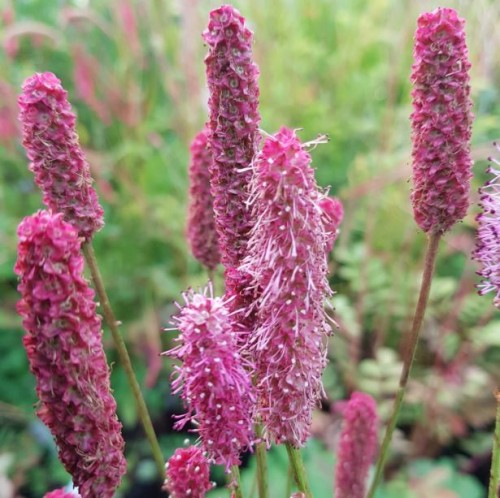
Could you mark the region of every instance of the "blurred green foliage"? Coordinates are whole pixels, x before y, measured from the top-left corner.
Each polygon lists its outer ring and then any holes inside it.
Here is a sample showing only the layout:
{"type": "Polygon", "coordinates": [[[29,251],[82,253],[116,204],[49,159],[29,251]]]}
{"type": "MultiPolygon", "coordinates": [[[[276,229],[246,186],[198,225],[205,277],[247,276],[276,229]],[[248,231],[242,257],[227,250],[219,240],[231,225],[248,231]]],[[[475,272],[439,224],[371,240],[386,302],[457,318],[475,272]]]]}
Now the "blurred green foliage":
{"type": "MultiPolygon", "coordinates": [[[[172,312],[172,303],[186,287],[203,285],[208,277],[189,254],[184,235],[189,141],[208,118],[201,34],[210,9],[219,5],[213,0],[106,0],[2,0],[0,38],[4,49],[0,54],[0,417],[7,432],[0,433],[0,453],[15,454],[15,462],[8,475],[38,497],[48,485],[62,484],[61,471],[47,470],[58,464],[53,451],[43,458],[40,443],[28,430],[35,420],[31,407],[36,400],[21,341],[22,329],[15,311],[16,279],[12,270],[16,257],[16,226],[23,217],[41,208],[41,196],[34,186],[18,136],[16,98],[23,80],[35,71],[53,71],[61,78],[76,111],[81,142],[88,155],[106,216],[106,227],[95,238],[96,251],[112,303],[134,355],[134,362],[167,456],[185,437],[166,434],[171,424],[166,415],[181,409],[169,393],[169,364],[157,355],[170,343],[170,334],[159,334],[172,312]],[[44,458],[49,458],[45,473],[32,474],[44,458]],[[24,444],[11,445],[13,436],[24,444]]],[[[404,333],[408,328],[419,284],[425,238],[413,222],[410,203],[410,69],[412,62],[412,38],[418,13],[441,4],[436,0],[273,0],[234,1],[255,32],[254,56],[260,67],[262,129],[271,134],[283,125],[301,128],[304,141],[325,133],[331,140],[312,151],[319,183],[341,198],[347,215],[331,261],[332,286],[337,292],[332,301],[340,328],[330,347],[331,363],[324,375],[329,404],[360,388],[376,397],[383,420],[387,415],[400,367],[404,333]]],[[[446,236],[441,249],[421,345],[402,420],[404,426],[393,452],[401,458],[401,472],[380,496],[439,496],[443,489],[468,498],[481,495],[472,479],[455,475],[463,459],[488,451],[488,446],[466,443],[489,433],[493,417],[492,385],[500,376],[500,318],[488,298],[475,295],[475,267],[470,261],[477,207],[473,206],[468,217],[446,236]],[[433,458],[448,450],[458,438],[462,442],[463,454],[442,464],[412,462],[413,457],[433,458]],[[435,490],[413,491],[435,471],[435,490]]],[[[449,0],[446,5],[457,8],[466,21],[472,68],[472,94],[475,104],[473,151],[476,162],[472,202],[478,200],[474,190],[484,181],[485,158],[491,153],[491,141],[500,136],[500,61],[495,55],[500,42],[500,4],[494,0],[449,0]]],[[[128,445],[129,481],[148,475],[141,464],[150,454],[137,433],[135,409],[109,339],[105,334],[108,358],[113,365],[112,381],[125,429],[131,433],[128,445]]],[[[326,474],[333,465],[328,422],[313,429],[331,450],[312,440],[312,458],[329,463],[311,467],[326,474]]],[[[278,449],[269,459],[286,476],[286,463],[278,449]]],[[[244,484],[253,480],[253,472],[243,470],[244,484]]]]}

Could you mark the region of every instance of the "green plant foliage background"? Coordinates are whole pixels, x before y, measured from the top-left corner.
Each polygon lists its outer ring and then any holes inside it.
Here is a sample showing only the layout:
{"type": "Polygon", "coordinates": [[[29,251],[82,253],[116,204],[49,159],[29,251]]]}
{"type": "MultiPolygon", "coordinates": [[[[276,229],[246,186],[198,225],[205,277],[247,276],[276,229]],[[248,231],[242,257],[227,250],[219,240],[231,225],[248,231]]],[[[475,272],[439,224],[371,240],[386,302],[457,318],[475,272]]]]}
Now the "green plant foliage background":
{"type": "MultiPolygon", "coordinates": [[[[16,228],[21,218],[43,207],[16,132],[16,98],[23,80],[35,71],[54,71],[62,80],[78,116],[78,132],[89,159],[106,215],[106,227],[95,237],[95,248],[112,303],[133,354],[133,359],[167,457],[187,436],[172,434],[169,415],[182,410],[177,399],[169,395],[170,364],[157,354],[168,347],[174,334],[160,332],[175,309],[172,304],[186,287],[205,285],[208,276],[189,253],[184,235],[187,197],[188,143],[207,119],[202,33],[210,10],[219,4],[211,0],[73,0],[1,0],[0,122],[0,457],[8,456],[9,465],[0,464],[0,473],[35,497],[69,479],[57,462],[53,446],[34,418],[34,383],[21,342],[22,328],[15,311],[17,281],[12,271],[16,257],[16,228]]],[[[419,13],[443,4],[437,1],[401,0],[235,0],[255,34],[254,55],[260,69],[262,130],[271,134],[283,125],[299,129],[304,142],[326,133],[331,140],[311,152],[319,183],[344,201],[346,217],[331,259],[331,283],[336,292],[332,300],[339,329],[330,346],[330,363],[324,377],[327,399],[313,426],[314,437],[306,452],[317,497],[331,496],[335,446],[341,421],[327,410],[354,390],[364,390],[376,397],[382,421],[386,420],[400,370],[403,344],[419,286],[425,238],[413,221],[409,202],[411,168],[409,115],[411,111],[409,74],[412,62],[412,38],[419,13]]],[[[475,119],[473,134],[474,178],[470,214],[443,239],[415,370],[394,447],[394,459],[381,497],[483,497],[473,461],[486,458],[490,449],[494,404],[491,392],[500,377],[500,318],[489,299],[475,294],[476,275],[469,256],[474,243],[477,187],[485,181],[486,157],[494,152],[491,142],[500,137],[500,61],[498,57],[500,4],[494,0],[451,0],[445,3],[467,20],[475,119]]],[[[128,439],[129,472],[121,490],[123,497],[136,481],[151,479],[149,452],[138,428],[135,408],[106,330],[104,340],[113,370],[112,384],[128,439]]],[[[271,474],[276,496],[284,496],[288,468],[281,448],[270,453],[271,474]]],[[[252,457],[242,472],[244,487],[252,487],[255,463],[252,457]]],[[[222,273],[219,269],[215,288],[221,291],[222,273]]],[[[212,497],[226,495],[218,489],[212,497]]]]}

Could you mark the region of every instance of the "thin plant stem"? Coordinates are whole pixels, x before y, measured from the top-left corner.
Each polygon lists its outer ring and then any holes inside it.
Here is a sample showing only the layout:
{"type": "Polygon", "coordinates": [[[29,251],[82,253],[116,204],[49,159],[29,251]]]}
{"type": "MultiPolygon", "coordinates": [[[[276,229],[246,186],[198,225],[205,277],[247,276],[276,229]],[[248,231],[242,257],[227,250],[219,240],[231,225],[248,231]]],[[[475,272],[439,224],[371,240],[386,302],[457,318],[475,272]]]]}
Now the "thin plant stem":
{"type": "Polygon", "coordinates": [[[258,423],[255,426],[255,431],[257,438],[259,441],[256,445],[257,471],[257,475],[259,498],[268,498],[268,485],[267,462],[267,450],[265,441],[262,440],[263,429],[262,428],[262,424],[258,423]]]}
{"type": "Polygon", "coordinates": [[[497,404],[496,417],[496,422],[493,442],[492,459],[489,487],[488,498],[497,498],[500,494],[500,389],[497,389],[495,396],[497,404]]]}
{"type": "Polygon", "coordinates": [[[287,475],[286,487],[285,498],[289,498],[291,496],[292,490],[292,483],[293,477],[291,464],[289,463],[287,475]]]}
{"type": "Polygon", "coordinates": [[[428,300],[441,233],[431,233],[428,239],[428,243],[426,251],[423,274],[419,296],[408,341],[398,388],[396,395],[390,420],[385,433],[378,459],[375,473],[367,498],[373,498],[376,490],[380,482],[388,455],[388,451],[404,397],[405,391],[411,371],[418,342],[419,334],[423,321],[428,300]]]}
{"type": "Polygon", "coordinates": [[[306,498],[312,498],[312,494],[309,485],[302,457],[300,450],[294,447],[291,443],[287,442],[285,445],[286,447],[294,478],[294,479],[299,490],[300,491],[305,494],[306,498]]]}
{"type": "Polygon", "coordinates": [[[94,251],[90,241],[83,244],[82,249],[91,274],[95,289],[99,299],[105,321],[110,329],[120,361],[128,379],[131,390],[136,403],[138,415],[143,427],[152,450],[153,457],[160,475],[163,480],[164,476],[164,461],[160,447],[146,405],[133,369],[129,355],[124,341],[119,331],[119,323],[116,319],[112,310],[104,285],[97,263],[94,251]]]}
{"type": "Polygon", "coordinates": [[[239,467],[237,465],[233,465],[231,468],[229,480],[230,480],[229,485],[232,491],[232,497],[234,494],[234,498],[243,498],[241,487],[239,467]]]}

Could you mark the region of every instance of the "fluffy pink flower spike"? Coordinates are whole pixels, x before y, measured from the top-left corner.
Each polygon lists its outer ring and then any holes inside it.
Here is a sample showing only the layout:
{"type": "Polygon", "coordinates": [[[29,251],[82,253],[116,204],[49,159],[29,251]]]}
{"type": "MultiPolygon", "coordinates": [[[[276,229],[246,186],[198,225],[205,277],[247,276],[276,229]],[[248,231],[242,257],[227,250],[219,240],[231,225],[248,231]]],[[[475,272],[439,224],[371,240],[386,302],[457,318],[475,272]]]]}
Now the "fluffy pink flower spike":
{"type": "Polygon", "coordinates": [[[20,278],[18,289],[22,295],[17,307],[27,334],[23,338],[31,370],[36,378],[36,390],[40,402],[37,414],[55,437],[60,459],[69,473],[83,498],[111,498],[127,469],[123,453],[124,442],[121,433],[121,426],[116,415],[116,404],[110,392],[109,371],[101,342],[101,321],[96,312],[94,293],[82,275],[84,263],[80,251],[81,240],[75,228],[63,220],[61,215],[42,211],[23,220],[18,229],[18,258],[14,269],[20,278]]]}
{"type": "Polygon", "coordinates": [[[340,230],[340,226],[344,217],[344,210],[342,202],[337,197],[326,197],[320,200],[319,204],[322,210],[322,216],[326,231],[328,235],[327,249],[327,253],[331,252],[340,230]]]}
{"type": "MultiPolygon", "coordinates": [[[[478,287],[481,295],[491,292],[495,293],[493,300],[496,307],[500,309],[500,161],[493,158],[488,158],[499,167],[490,166],[487,171],[494,176],[484,186],[479,189],[480,197],[480,205],[482,212],[477,216],[478,228],[476,243],[476,247],[473,253],[473,258],[480,263],[481,268],[478,274],[484,279],[478,287]]],[[[500,146],[495,144],[498,150],[500,151],[500,146]]]]}
{"type": "Polygon", "coordinates": [[[254,306],[257,324],[249,343],[256,365],[255,375],[258,392],[258,411],[269,438],[277,443],[289,442],[296,446],[302,446],[309,436],[313,408],[319,401],[322,391],[321,376],[326,363],[326,340],[331,331],[324,309],[325,298],[331,294],[327,279],[326,249],[330,242],[325,227],[320,203],[324,196],[318,189],[310,163],[312,159],[292,129],[282,128],[277,134],[267,139],[255,162],[255,175],[252,185],[250,199],[256,221],[241,269],[250,275],[252,287],[259,289],[260,294],[254,306]]]}
{"type": "Polygon", "coordinates": [[[189,201],[187,231],[187,238],[194,257],[210,270],[214,270],[220,261],[220,256],[218,246],[218,240],[215,225],[213,207],[213,199],[210,189],[210,170],[212,163],[212,154],[208,146],[208,130],[202,130],[194,139],[190,147],[191,159],[189,170],[190,185],[189,190],[189,201]]]}
{"type": "Polygon", "coordinates": [[[181,333],[176,340],[180,345],[166,353],[178,359],[183,363],[174,370],[175,379],[172,384],[175,393],[180,393],[188,411],[176,424],[176,428],[182,428],[188,421],[194,421],[201,439],[203,448],[211,462],[225,465],[226,469],[240,464],[240,453],[251,448],[254,440],[252,421],[255,399],[249,375],[245,368],[246,364],[240,354],[238,343],[239,328],[233,319],[223,299],[211,296],[213,289],[209,288],[210,295],[190,291],[184,294],[185,304],[178,315],[173,318],[174,324],[181,333]]]}
{"type": "Polygon", "coordinates": [[[212,489],[215,485],[209,480],[210,474],[209,464],[202,451],[198,446],[191,446],[186,448],[178,448],[166,464],[166,479],[163,489],[168,492],[171,498],[204,498],[207,492],[212,489]]]}
{"type": "Polygon", "coordinates": [[[421,14],[415,36],[414,57],[411,79],[414,86],[412,93],[413,101],[413,112],[411,116],[413,149],[413,190],[411,196],[416,223],[427,233],[443,233],[465,216],[468,208],[472,161],[470,153],[470,143],[472,120],[469,78],[470,65],[464,30],[464,22],[452,8],[438,8],[432,12],[421,14]]]}
{"type": "Polygon", "coordinates": [[[67,93],[63,88],[60,81],[53,73],[37,73],[26,80],[19,98],[20,116],[23,135],[23,143],[30,161],[30,168],[35,176],[35,182],[43,192],[43,202],[54,212],[63,213],[64,219],[75,227],[82,238],[89,239],[103,226],[103,212],[92,184],[90,168],[81,149],[75,127],[76,118],[67,99],[67,93]]]}
{"type": "Polygon", "coordinates": [[[259,145],[260,137],[258,128],[260,120],[258,109],[259,90],[257,81],[259,72],[258,68],[252,60],[252,33],[245,25],[245,19],[231,5],[226,5],[211,11],[208,27],[203,36],[210,49],[205,60],[208,85],[210,93],[209,103],[210,115],[209,124],[209,142],[214,158],[211,181],[217,232],[219,236],[219,245],[222,263],[228,268],[237,268],[245,252],[252,221],[245,202],[248,196],[248,184],[252,176],[251,163],[259,145]]]}
{"type": "Polygon", "coordinates": [[[354,392],[344,409],[344,423],[340,438],[335,476],[335,498],[364,498],[369,469],[377,450],[377,431],[378,421],[375,401],[369,395],[359,392],[354,392]]]}
{"type": "Polygon", "coordinates": [[[63,489],[59,489],[49,492],[44,495],[44,498],[77,498],[80,496],[75,493],[69,492],[67,492],[63,489]]]}

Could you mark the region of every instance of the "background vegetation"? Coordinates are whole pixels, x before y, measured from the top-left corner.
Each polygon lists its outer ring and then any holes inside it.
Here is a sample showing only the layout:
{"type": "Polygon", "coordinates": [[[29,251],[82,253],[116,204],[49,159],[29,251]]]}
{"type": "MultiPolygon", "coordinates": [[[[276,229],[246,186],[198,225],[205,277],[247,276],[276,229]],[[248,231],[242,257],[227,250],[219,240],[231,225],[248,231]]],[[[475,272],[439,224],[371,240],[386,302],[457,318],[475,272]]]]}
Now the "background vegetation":
{"type": "MultiPolygon", "coordinates": [[[[60,77],[78,114],[78,128],[106,214],[106,226],[94,241],[107,287],[129,345],[167,458],[187,435],[172,433],[170,415],[181,410],[178,400],[169,394],[169,363],[157,354],[167,348],[171,334],[159,332],[172,314],[172,303],[186,287],[204,285],[208,276],[189,254],[184,236],[189,142],[207,118],[203,57],[206,51],[200,36],[215,0],[1,0],[0,97],[0,495],[12,485],[21,497],[41,497],[46,490],[70,481],[57,460],[51,437],[34,416],[35,388],[21,340],[23,332],[15,310],[17,282],[12,269],[16,258],[16,228],[21,218],[41,208],[41,195],[34,186],[19,139],[16,98],[23,80],[35,71],[52,71],[60,77]]],[[[234,0],[255,33],[255,58],[260,67],[262,129],[271,134],[283,125],[302,129],[303,140],[327,133],[331,142],[314,149],[313,158],[319,182],[344,201],[346,216],[331,262],[331,279],[339,331],[331,343],[331,361],[324,378],[327,396],[314,421],[314,436],[305,458],[314,473],[315,496],[331,496],[335,447],[340,421],[334,403],[361,389],[375,396],[384,421],[399,377],[402,341],[416,302],[425,238],[413,221],[409,200],[411,167],[408,117],[411,111],[409,75],[412,62],[412,39],[419,12],[444,4],[433,0],[234,0]]],[[[387,474],[388,485],[380,491],[379,497],[485,497],[494,413],[493,387],[500,376],[500,319],[489,299],[476,296],[475,266],[470,261],[477,208],[473,206],[468,217],[443,239],[417,363],[387,474]]],[[[500,136],[500,29],[500,3],[493,0],[454,0],[446,2],[466,19],[472,70],[472,90],[476,119],[473,132],[474,192],[484,180],[485,158],[494,151],[490,143],[500,136]]],[[[107,356],[113,365],[112,381],[126,435],[129,472],[121,489],[124,496],[154,496],[154,466],[138,425],[134,405],[106,331],[107,356]]],[[[285,496],[287,465],[283,452],[274,449],[270,458],[276,495],[285,496]]],[[[244,468],[243,479],[251,496],[253,473],[244,468]]],[[[223,483],[220,469],[213,477],[223,483]]]]}

